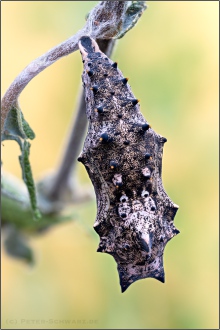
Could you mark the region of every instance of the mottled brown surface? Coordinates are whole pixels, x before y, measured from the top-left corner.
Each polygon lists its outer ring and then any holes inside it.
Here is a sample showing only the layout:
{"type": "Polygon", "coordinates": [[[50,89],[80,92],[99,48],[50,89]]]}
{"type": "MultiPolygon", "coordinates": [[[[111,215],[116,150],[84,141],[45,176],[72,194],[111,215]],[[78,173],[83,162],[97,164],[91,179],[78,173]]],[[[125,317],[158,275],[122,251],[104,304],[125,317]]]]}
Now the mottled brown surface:
{"type": "Polygon", "coordinates": [[[98,252],[103,252],[111,254],[117,262],[122,292],[126,290],[128,286],[136,280],[148,277],[152,277],[164,282],[163,252],[167,242],[179,232],[172,223],[178,207],[170,199],[164,190],[161,179],[161,174],[163,147],[166,139],[153,131],[139,110],[139,105],[121,72],[113,62],[100,51],[94,40],[87,37],[82,37],[79,45],[84,64],[82,79],[84,87],[87,107],[87,116],[89,120],[89,126],[83,150],[79,158],[84,165],[94,186],[97,199],[97,216],[94,227],[100,238],[98,252]]]}

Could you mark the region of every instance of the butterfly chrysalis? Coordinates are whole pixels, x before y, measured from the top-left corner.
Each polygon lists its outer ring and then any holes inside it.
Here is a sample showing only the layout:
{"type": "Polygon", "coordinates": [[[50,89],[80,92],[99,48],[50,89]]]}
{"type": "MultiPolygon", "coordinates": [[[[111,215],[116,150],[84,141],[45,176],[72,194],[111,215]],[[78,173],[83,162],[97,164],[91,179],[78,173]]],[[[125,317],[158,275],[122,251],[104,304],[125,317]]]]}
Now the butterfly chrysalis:
{"type": "Polygon", "coordinates": [[[83,163],[94,186],[97,200],[97,215],[94,228],[101,238],[97,252],[104,252],[112,255],[117,263],[122,292],[126,290],[130,284],[139,279],[152,277],[164,283],[163,253],[167,242],[179,232],[175,227],[173,222],[178,206],[172,202],[164,190],[161,177],[163,147],[166,139],[154,131],[140,112],[139,100],[135,98],[128,83],[128,79],[123,77],[122,73],[118,68],[117,63],[110,60],[105,54],[101,52],[97,44],[92,38],[85,36],[80,39],[79,46],[84,65],[82,79],[85,92],[87,117],[89,121],[89,126],[82,153],[78,160],[83,163]]]}

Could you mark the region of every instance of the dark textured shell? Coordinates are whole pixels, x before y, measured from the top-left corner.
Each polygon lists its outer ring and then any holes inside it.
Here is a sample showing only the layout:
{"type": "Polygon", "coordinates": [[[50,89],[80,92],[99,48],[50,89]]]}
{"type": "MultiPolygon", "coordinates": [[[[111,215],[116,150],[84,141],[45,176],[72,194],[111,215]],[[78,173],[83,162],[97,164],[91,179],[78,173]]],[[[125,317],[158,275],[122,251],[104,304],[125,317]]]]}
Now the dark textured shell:
{"type": "Polygon", "coordinates": [[[172,202],[164,190],[161,177],[163,146],[166,141],[164,137],[154,132],[139,110],[139,105],[132,92],[130,87],[115,63],[99,50],[98,46],[94,40],[88,37],[82,37],[79,43],[84,65],[84,69],[82,77],[85,93],[89,126],[83,150],[78,160],[83,163],[94,186],[97,200],[97,215],[94,228],[100,237],[100,243],[97,251],[107,253],[113,256],[117,263],[122,293],[130,284],[139,279],[152,277],[164,283],[163,253],[166,243],[179,232],[175,227],[173,222],[178,206],[172,202]]]}

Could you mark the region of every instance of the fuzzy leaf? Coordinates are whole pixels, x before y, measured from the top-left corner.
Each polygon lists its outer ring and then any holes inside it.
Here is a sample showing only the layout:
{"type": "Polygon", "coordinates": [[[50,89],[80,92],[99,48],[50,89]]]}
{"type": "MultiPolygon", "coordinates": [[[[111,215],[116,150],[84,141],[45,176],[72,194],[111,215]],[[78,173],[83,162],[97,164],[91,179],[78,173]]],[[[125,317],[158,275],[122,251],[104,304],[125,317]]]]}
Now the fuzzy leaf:
{"type": "Polygon", "coordinates": [[[32,207],[35,219],[37,219],[41,217],[37,205],[36,191],[33,178],[30,164],[29,159],[30,148],[30,144],[29,142],[25,140],[23,144],[22,154],[19,157],[20,164],[22,169],[22,177],[27,187],[29,193],[31,205],[32,207]]]}
{"type": "Polygon", "coordinates": [[[40,218],[40,213],[38,209],[37,204],[36,191],[33,178],[30,164],[29,159],[30,148],[30,144],[26,139],[34,139],[35,135],[33,131],[29,125],[24,118],[23,114],[19,108],[13,107],[9,112],[5,122],[4,129],[3,133],[1,137],[2,141],[7,140],[15,140],[19,145],[22,154],[19,157],[20,164],[22,169],[22,177],[27,187],[29,193],[30,201],[35,219],[40,218]]]}
{"type": "Polygon", "coordinates": [[[35,134],[33,130],[31,128],[27,122],[24,118],[23,114],[21,113],[22,115],[22,119],[23,129],[26,135],[26,137],[32,140],[35,138],[35,134]]]}

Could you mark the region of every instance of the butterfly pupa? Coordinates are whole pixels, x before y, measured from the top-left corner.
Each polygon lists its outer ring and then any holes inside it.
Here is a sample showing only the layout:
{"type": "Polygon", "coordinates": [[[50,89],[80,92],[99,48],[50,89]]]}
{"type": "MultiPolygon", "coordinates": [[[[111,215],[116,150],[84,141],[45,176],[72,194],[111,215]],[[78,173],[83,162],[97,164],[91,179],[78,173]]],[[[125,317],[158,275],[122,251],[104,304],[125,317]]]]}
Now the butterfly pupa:
{"type": "Polygon", "coordinates": [[[89,122],[88,132],[84,143],[83,150],[79,158],[83,163],[93,184],[97,201],[97,213],[94,228],[100,237],[98,252],[107,253],[113,256],[117,264],[122,293],[134,282],[140,279],[151,277],[164,283],[163,253],[167,242],[180,232],[174,227],[174,217],[179,207],[172,202],[164,190],[161,177],[163,147],[166,139],[155,132],[145,119],[141,113],[139,102],[133,94],[127,80],[119,69],[117,63],[110,60],[105,54],[101,52],[96,42],[92,38],[85,36],[80,39],[79,46],[83,61],[84,69],[82,76],[86,102],[86,111],[89,122]]]}

